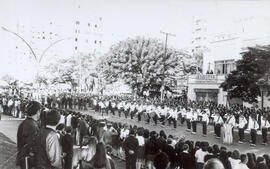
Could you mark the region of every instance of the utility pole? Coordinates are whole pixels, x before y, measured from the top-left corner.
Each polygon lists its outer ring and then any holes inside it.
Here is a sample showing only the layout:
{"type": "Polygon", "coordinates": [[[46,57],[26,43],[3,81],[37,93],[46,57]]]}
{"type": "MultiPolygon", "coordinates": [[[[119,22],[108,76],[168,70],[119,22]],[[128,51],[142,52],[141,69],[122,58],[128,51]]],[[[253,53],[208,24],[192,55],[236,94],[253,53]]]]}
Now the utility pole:
{"type": "MultiPolygon", "coordinates": [[[[160,31],[160,33],[165,35],[165,45],[164,54],[165,58],[167,54],[167,50],[168,36],[176,37],[175,36],[177,35],[168,32],[160,31]]],[[[165,84],[165,61],[164,63],[163,76],[162,80],[161,93],[161,102],[163,101],[165,85],[164,82],[165,84]]]]}

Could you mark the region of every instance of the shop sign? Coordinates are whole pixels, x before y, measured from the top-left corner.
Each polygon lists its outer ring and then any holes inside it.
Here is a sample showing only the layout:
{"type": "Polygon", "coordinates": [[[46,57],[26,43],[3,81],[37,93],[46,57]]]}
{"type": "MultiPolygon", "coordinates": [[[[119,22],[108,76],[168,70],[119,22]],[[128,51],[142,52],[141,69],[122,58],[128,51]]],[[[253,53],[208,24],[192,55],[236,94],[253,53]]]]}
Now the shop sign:
{"type": "Polygon", "coordinates": [[[217,76],[213,74],[202,75],[198,74],[197,76],[196,74],[195,82],[198,83],[217,83],[217,76]]]}

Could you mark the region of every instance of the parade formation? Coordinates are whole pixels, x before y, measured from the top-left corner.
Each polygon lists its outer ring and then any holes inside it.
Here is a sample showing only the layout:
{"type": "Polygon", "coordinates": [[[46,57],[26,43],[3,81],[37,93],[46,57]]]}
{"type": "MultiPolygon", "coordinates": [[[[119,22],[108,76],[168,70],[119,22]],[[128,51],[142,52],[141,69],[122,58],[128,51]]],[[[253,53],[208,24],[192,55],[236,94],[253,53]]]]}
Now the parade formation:
{"type": "Polygon", "coordinates": [[[210,0],[206,1],[170,0],[149,0],[145,1],[129,0],[88,1],[82,0],[70,1],[12,0],[12,3],[4,2],[0,5],[1,16],[0,45],[1,50],[0,75],[0,169],[270,169],[270,148],[269,144],[270,124],[270,17],[269,13],[270,1],[258,1],[240,0],[230,1],[210,0]]]}

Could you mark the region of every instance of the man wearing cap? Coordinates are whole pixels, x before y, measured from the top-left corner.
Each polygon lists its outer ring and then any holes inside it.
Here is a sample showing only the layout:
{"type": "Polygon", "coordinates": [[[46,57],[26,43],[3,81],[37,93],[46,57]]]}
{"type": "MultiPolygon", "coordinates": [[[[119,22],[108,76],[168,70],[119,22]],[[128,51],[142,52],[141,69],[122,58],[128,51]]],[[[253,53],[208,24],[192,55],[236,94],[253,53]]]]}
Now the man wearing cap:
{"type": "MultiPolygon", "coordinates": [[[[31,146],[33,143],[34,136],[39,132],[39,128],[38,121],[40,118],[41,107],[40,103],[39,103],[35,101],[31,101],[27,106],[26,108],[27,118],[19,125],[17,133],[17,147],[18,151],[16,163],[19,166],[23,169],[25,168],[25,158],[29,155],[32,150],[31,151],[31,146]]],[[[28,167],[30,168],[34,165],[29,162],[28,167]]]]}

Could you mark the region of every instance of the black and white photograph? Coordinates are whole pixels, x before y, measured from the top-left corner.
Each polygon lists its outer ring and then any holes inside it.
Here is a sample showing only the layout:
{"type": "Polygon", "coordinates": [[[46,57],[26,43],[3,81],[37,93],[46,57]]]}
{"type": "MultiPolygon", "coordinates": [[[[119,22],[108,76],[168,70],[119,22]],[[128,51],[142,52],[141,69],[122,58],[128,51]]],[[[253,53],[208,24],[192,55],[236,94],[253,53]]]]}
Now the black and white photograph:
{"type": "Polygon", "coordinates": [[[0,169],[270,169],[270,0],[0,0],[0,169]]]}

